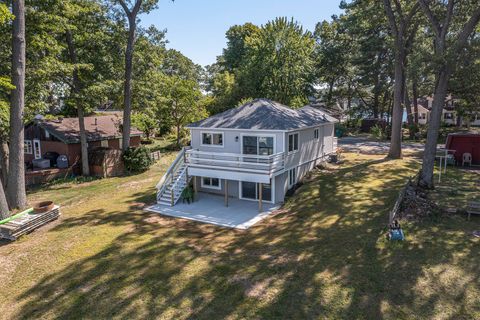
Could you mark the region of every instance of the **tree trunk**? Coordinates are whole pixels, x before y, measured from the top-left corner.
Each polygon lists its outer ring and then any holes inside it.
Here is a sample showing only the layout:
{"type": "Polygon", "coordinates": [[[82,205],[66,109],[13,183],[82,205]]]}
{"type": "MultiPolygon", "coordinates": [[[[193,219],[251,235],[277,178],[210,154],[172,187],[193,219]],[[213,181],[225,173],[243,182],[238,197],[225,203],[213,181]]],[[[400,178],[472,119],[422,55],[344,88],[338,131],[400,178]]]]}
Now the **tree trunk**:
{"type": "MultiPolygon", "coordinates": [[[[403,41],[397,41],[396,45],[395,62],[395,71],[394,94],[394,100],[392,114],[391,137],[391,142],[388,157],[394,159],[398,159],[402,157],[402,130],[403,108],[402,103],[403,99],[403,95],[404,73],[403,66],[404,56],[403,41]]],[[[403,36],[398,36],[399,38],[403,38],[403,36]]]]}
{"type": "Polygon", "coordinates": [[[24,139],[24,125],[23,121],[24,105],[25,73],[25,9],[24,0],[15,0],[12,5],[12,12],[15,17],[13,21],[12,36],[13,40],[12,47],[12,83],[15,87],[11,95],[10,120],[10,144],[9,167],[7,186],[7,192],[8,202],[11,208],[24,208],[27,203],[25,187],[24,139]]]}
{"type": "Polygon", "coordinates": [[[406,83],[406,79],[403,80],[405,80],[404,91],[404,97],[405,106],[407,114],[407,120],[409,132],[410,139],[414,139],[415,135],[415,128],[413,116],[412,111],[411,103],[408,92],[408,87],[406,83]]]}
{"type": "Polygon", "coordinates": [[[378,119],[379,117],[379,92],[375,90],[374,94],[373,109],[373,117],[374,119],[378,119]]]}
{"type": "Polygon", "coordinates": [[[182,146],[180,144],[180,132],[181,124],[179,123],[176,124],[177,141],[177,145],[178,147],[182,146]]]}
{"type": "Polygon", "coordinates": [[[80,143],[81,147],[82,173],[85,176],[89,176],[88,150],[88,146],[86,133],[85,126],[84,113],[84,109],[81,101],[79,95],[81,89],[81,85],[77,67],[78,61],[76,50],[73,42],[73,38],[70,30],[66,30],[66,38],[69,51],[70,61],[74,66],[73,75],[73,89],[75,104],[76,105],[79,123],[80,143]]]}
{"type": "Polygon", "coordinates": [[[421,172],[420,174],[419,185],[425,188],[432,189],[434,185],[433,181],[434,175],[433,177],[437,146],[437,142],[441,121],[442,113],[445,102],[450,74],[448,67],[444,67],[437,77],[433,103],[428,126],[427,139],[424,152],[421,172]]]}
{"type": "Polygon", "coordinates": [[[9,217],[10,213],[9,212],[9,208],[8,204],[4,190],[3,183],[3,179],[0,184],[0,219],[2,220],[9,217]]]}
{"type": "Polygon", "coordinates": [[[1,142],[0,140],[0,156],[1,174],[0,179],[2,179],[2,183],[4,188],[6,189],[6,183],[8,179],[8,167],[9,161],[8,163],[9,155],[9,150],[7,142],[2,140],[1,142]]]}
{"type": "Polygon", "coordinates": [[[414,79],[412,83],[412,93],[413,97],[414,115],[414,121],[417,126],[419,121],[418,116],[418,85],[416,79],[414,79]]]}
{"type": "Polygon", "coordinates": [[[124,106],[122,135],[123,139],[122,144],[122,150],[125,151],[129,148],[130,144],[131,113],[131,83],[133,68],[133,55],[135,38],[136,26],[136,16],[129,16],[129,31],[126,51],[125,52],[125,62],[124,97],[124,106]]]}

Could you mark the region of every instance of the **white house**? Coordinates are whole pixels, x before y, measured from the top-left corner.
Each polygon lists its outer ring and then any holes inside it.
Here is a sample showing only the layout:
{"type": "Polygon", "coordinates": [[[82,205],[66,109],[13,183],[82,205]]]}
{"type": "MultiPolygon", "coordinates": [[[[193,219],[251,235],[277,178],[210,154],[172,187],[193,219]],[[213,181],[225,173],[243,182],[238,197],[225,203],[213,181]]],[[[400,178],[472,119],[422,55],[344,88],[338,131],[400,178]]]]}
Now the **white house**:
{"type": "Polygon", "coordinates": [[[283,203],[287,191],[291,188],[309,171],[329,155],[336,151],[336,140],[334,136],[334,124],[337,120],[319,109],[309,106],[295,110],[276,102],[265,99],[256,99],[246,104],[191,124],[187,126],[191,132],[191,146],[184,148],[178,155],[171,167],[157,185],[157,200],[159,204],[174,206],[178,201],[185,186],[193,179],[194,191],[223,195],[227,206],[229,198],[234,198],[257,201],[260,211],[264,202],[274,204],[283,203]]]}
{"type": "MultiPolygon", "coordinates": [[[[428,97],[424,98],[419,98],[417,102],[418,110],[418,120],[419,124],[425,125],[429,123],[433,101],[433,97],[428,97]]],[[[455,100],[450,94],[446,99],[444,108],[442,110],[442,119],[441,117],[442,122],[448,125],[457,125],[457,113],[455,109],[455,100]]],[[[412,112],[413,110],[413,104],[412,106],[412,112]]]]}

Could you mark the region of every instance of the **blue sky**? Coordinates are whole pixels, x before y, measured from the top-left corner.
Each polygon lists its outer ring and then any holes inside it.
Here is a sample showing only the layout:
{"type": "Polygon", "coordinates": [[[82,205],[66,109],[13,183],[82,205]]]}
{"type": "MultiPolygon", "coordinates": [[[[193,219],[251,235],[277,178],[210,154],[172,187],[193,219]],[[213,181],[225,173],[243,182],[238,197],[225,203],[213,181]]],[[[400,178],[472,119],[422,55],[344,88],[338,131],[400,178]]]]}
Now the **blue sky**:
{"type": "Polygon", "coordinates": [[[333,14],[340,14],[339,4],[341,0],[174,0],[160,0],[159,8],[147,15],[141,15],[141,25],[145,26],[154,25],[160,29],[167,29],[168,47],[178,50],[198,64],[205,65],[215,62],[216,56],[220,55],[226,43],[225,33],[230,26],[250,22],[259,25],[263,24],[270,20],[280,16],[292,17],[306,28],[312,31],[317,22],[330,19],[333,14]]]}

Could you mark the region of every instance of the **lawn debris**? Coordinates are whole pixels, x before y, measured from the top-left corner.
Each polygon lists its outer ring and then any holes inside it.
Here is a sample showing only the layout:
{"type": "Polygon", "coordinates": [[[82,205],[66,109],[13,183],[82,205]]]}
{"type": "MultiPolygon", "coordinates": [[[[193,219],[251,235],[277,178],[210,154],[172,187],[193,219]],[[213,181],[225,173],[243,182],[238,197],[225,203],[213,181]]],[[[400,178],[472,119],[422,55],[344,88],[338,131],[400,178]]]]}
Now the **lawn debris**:
{"type": "Polygon", "coordinates": [[[448,213],[444,210],[428,197],[428,190],[422,188],[417,185],[414,181],[410,180],[406,186],[405,189],[402,202],[401,203],[397,218],[401,219],[405,219],[411,221],[417,221],[422,220],[426,218],[430,218],[435,217],[448,213]]]}

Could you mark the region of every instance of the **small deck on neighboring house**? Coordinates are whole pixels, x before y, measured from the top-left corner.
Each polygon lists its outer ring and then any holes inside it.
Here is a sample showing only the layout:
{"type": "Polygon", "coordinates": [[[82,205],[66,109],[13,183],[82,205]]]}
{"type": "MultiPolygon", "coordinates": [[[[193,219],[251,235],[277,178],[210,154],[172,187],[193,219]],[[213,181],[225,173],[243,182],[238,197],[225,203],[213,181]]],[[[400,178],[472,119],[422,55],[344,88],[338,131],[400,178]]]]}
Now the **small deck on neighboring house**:
{"type": "Polygon", "coordinates": [[[263,211],[259,213],[257,201],[242,200],[235,198],[230,198],[228,208],[225,205],[223,196],[202,193],[198,193],[196,201],[190,204],[179,202],[174,207],[166,205],[157,204],[147,208],[146,210],[168,216],[187,219],[231,228],[242,229],[247,229],[273,213],[280,206],[267,203],[263,203],[263,211]]]}

